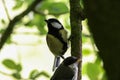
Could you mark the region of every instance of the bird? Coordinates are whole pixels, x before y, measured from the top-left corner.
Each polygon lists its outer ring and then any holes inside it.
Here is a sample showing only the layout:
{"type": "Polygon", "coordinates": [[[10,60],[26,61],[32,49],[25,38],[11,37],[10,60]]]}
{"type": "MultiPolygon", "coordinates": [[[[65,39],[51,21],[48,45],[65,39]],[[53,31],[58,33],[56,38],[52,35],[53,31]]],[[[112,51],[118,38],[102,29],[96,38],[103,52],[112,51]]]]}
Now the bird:
{"type": "Polygon", "coordinates": [[[77,80],[78,76],[78,65],[81,60],[79,60],[81,59],[73,56],[71,56],[64,59],[64,60],[56,70],[53,74],[53,75],[50,80],[77,80]]]}
{"type": "Polygon", "coordinates": [[[60,62],[60,57],[64,59],[64,56],[63,56],[67,50],[68,48],[68,41],[67,32],[64,28],[62,24],[61,25],[60,21],[54,18],[49,18],[51,19],[45,20],[46,24],[47,22],[48,32],[46,36],[46,40],[48,47],[55,57],[54,59],[53,70],[52,68],[53,71],[59,66],[60,62]]]}

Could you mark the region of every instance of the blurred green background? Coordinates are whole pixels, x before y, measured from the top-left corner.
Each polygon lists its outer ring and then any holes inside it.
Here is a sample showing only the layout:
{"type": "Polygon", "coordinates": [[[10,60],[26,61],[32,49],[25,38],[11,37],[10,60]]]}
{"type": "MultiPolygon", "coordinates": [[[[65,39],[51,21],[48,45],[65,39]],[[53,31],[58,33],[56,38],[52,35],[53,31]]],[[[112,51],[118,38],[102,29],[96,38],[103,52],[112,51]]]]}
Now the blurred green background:
{"type": "MultiPolygon", "coordinates": [[[[49,80],[53,73],[52,70],[53,61],[54,57],[49,50],[46,43],[46,39],[47,29],[46,25],[44,21],[45,19],[54,18],[52,17],[59,19],[60,21],[64,26],[67,30],[69,34],[67,35],[70,35],[70,31],[71,27],[70,28],[69,8],[69,1],[67,0],[43,0],[36,8],[27,15],[22,18],[22,20],[18,21],[14,28],[13,32],[0,52],[0,79],[5,80],[33,80],[31,79],[38,80],[49,80]]],[[[89,30],[87,23],[87,19],[83,21],[82,22],[83,27],[82,36],[82,52],[83,56],[82,69],[82,80],[106,80],[105,77],[105,72],[103,68],[103,63],[101,59],[99,57],[97,53],[98,50],[95,44],[92,36],[89,30]]],[[[25,10],[34,0],[0,0],[0,39],[10,20],[9,21],[9,17],[11,20],[25,10]],[[8,14],[8,16],[7,16],[5,8],[7,8],[8,14]]],[[[65,57],[66,57],[70,55],[70,47],[65,55],[65,57]]]]}

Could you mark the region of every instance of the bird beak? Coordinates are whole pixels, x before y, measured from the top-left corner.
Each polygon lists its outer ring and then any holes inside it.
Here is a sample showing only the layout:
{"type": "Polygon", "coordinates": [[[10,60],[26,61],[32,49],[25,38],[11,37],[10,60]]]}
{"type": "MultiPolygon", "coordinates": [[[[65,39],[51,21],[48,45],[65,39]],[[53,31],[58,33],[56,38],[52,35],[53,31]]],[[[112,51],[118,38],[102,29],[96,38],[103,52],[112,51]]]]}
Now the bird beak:
{"type": "Polygon", "coordinates": [[[44,21],[48,23],[48,20],[46,20],[44,21]]]}

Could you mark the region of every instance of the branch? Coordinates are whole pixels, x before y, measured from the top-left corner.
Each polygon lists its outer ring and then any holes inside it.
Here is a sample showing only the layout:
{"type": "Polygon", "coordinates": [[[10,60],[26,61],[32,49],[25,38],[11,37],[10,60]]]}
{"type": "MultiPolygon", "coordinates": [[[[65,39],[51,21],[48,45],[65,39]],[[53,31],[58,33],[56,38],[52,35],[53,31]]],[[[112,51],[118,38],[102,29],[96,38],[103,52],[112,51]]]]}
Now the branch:
{"type": "Polygon", "coordinates": [[[9,21],[11,20],[10,17],[6,4],[4,0],[2,0],[3,4],[7,17],[9,21]]]}
{"type": "Polygon", "coordinates": [[[33,11],[38,14],[45,16],[46,14],[40,11],[38,11],[34,9],[33,11]]]}
{"type": "MultiPolygon", "coordinates": [[[[82,60],[82,24],[81,23],[84,18],[85,20],[85,17],[83,15],[82,8],[81,10],[80,4],[80,0],[70,0],[70,17],[71,31],[71,55],[73,56],[75,56],[81,59],[79,60],[82,60]]],[[[81,80],[81,61],[78,66],[79,71],[78,72],[78,80],[81,80]]]]}
{"type": "MultiPolygon", "coordinates": [[[[5,75],[6,76],[12,77],[14,78],[12,74],[9,74],[2,71],[0,71],[0,74],[5,75]]],[[[19,80],[30,80],[30,79],[21,78],[21,79],[19,79],[19,80]]],[[[17,80],[18,80],[18,79],[17,80]]]]}
{"type": "Polygon", "coordinates": [[[0,40],[0,50],[1,50],[3,46],[6,41],[10,36],[13,31],[15,24],[19,21],[26,15],[35,8],[38,3],[39,5],[39,2],[43,1],[41,0],[35,0],[26,10],[17,16],[13,18],[14,19],[10,21],[7,28],[6,29],[2,36],[0,40]]]}
{"type": "Polygon", "coordinates": [[[8,76],[11,76],[11,74],[6,73],[2,71],[0,71],[0,75],[1,74],[8,76]]]}

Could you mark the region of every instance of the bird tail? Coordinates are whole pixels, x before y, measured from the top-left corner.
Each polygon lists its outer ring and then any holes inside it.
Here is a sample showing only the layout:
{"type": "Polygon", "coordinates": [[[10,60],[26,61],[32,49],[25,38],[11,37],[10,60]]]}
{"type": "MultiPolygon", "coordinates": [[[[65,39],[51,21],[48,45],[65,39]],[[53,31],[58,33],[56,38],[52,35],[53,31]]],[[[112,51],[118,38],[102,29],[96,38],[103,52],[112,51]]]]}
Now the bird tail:
{"type": "Polygon", "coordinates": [[[55,56],[54,60],[53,69],[52,68],[53,71],[59,66],[60,62],[60,56],[55,56]]]}

